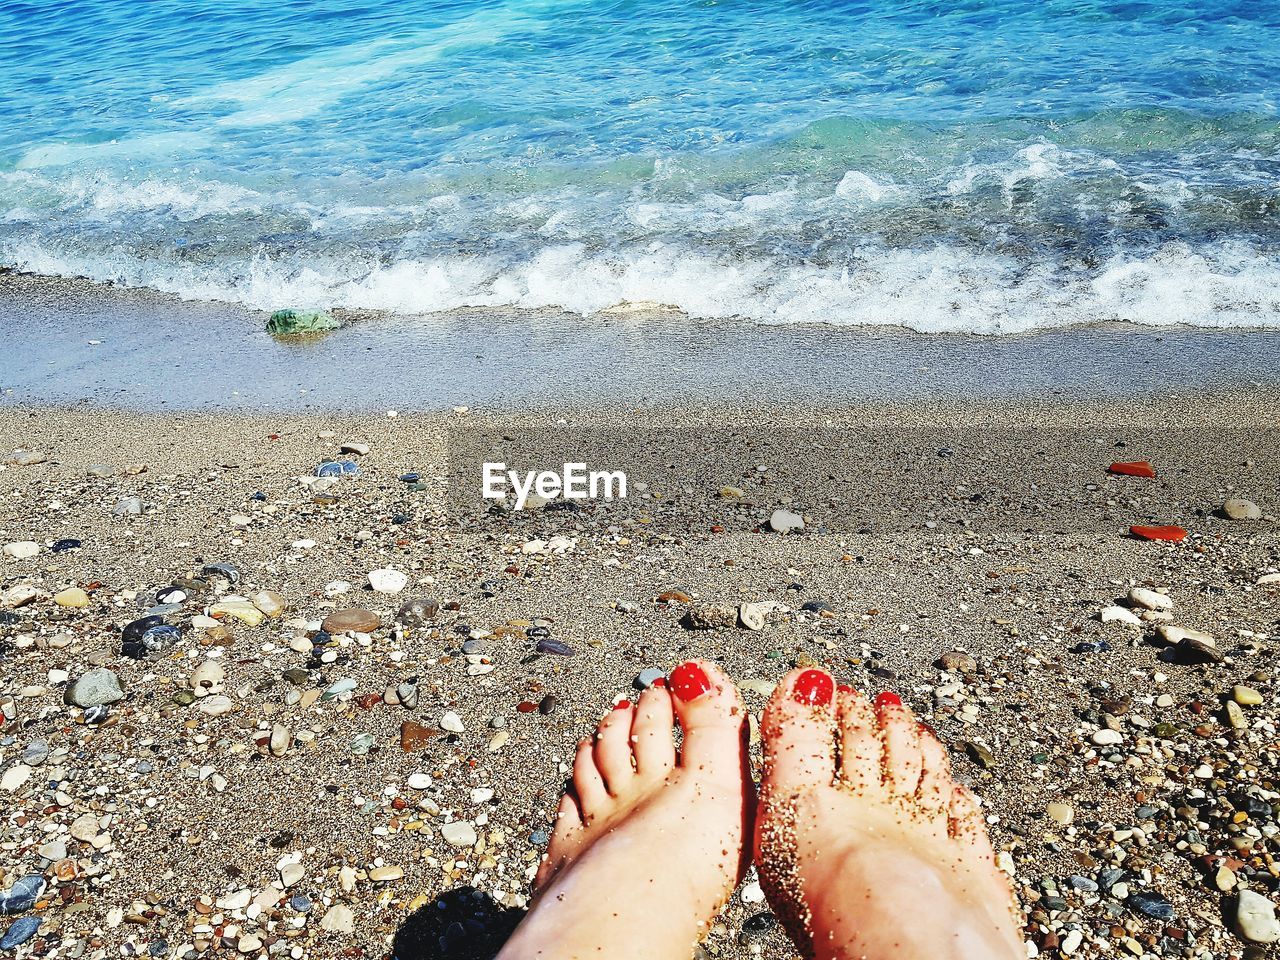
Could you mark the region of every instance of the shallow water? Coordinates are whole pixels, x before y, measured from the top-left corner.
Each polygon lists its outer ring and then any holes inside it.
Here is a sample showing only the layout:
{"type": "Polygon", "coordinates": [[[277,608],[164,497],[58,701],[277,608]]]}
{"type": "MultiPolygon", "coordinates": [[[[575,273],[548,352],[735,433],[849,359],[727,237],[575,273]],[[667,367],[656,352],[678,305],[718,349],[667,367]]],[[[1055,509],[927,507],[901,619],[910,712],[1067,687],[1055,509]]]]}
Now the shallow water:
{"type": "Polygon", "coordinates": [[[999,333],[1118,319],[1158,325],[1280,326],[1279,168],[1280,7],[1242,2],[1113,3],[1088,0],[969,2],[575,2],[564,0],[269,4],[256,0],[70,0],[0,5],[0,262],[41,274],[88,277],[256,306],[351,306],[417,313],[471,306],[597,310],[625,300],[676,304],[694,318],[738,317],[774,323],[901,324],[918,330],[999,333]]]}

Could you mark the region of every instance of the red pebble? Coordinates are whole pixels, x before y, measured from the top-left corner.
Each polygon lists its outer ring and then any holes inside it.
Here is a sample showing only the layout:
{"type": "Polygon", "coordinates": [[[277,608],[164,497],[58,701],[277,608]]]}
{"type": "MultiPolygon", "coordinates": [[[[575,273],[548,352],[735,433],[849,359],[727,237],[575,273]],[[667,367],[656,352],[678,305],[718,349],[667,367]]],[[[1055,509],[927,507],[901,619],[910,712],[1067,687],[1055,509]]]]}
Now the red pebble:
{"type": "Polygon", "coordinates": [[[367,710],[371,709],[377,704],[382,702],[383,698],[382,694],[374,693],[367,693],[356,698],[356,703],[363,709],[367,710]]]}
{"type": "Polygon", "coordinates": [[[516,710],[521,713],[530,713],[535,711],[539,708],[537,704],[529,701],[525,701],[518,704],[516,710]]]}
{"type": "Polygon", "coordinates": [[[1109,466],[1108,471],[1113,474],[1153,479],[1157,476],[1154,468],[1148,461],[1136,461],[1134,462],[1114,462],[1109,466]]]}
{"type": "Polygon", "coordinates": [[[1185,539],[1187,535],[1187,531],[1179,526],[1171,525],[1163,526],[1130,526],[1130,534],[1137,538],[1145,540],[1179,542],[1185,539]]]}

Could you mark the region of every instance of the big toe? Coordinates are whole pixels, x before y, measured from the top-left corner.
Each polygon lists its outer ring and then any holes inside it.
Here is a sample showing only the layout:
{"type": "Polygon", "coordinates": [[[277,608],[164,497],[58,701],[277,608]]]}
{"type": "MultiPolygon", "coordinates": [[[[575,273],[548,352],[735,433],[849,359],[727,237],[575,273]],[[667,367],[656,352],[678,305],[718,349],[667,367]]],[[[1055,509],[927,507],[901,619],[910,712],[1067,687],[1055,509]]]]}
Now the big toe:
{"type": "Polygon", "coordinates": [[[813,788],[832,784],[835,773],[836,759],[835,734],[836,730],[835,685],[830,675],[820,669],[807,669],[790,672],[778,685],[765,709],[761,729],[765,756],[762,796],[785,797],[813,788]]]}
{"type": "Polygon", "coordinates": [[[669,687],[675,715],[683,732],[679,763],[682,769],[699,771],[716,776],[741,778],[746,770],[746,714],[736,687],[719,668],[705,660],[691,660],[675,668],[670,674],[669,687]]]}

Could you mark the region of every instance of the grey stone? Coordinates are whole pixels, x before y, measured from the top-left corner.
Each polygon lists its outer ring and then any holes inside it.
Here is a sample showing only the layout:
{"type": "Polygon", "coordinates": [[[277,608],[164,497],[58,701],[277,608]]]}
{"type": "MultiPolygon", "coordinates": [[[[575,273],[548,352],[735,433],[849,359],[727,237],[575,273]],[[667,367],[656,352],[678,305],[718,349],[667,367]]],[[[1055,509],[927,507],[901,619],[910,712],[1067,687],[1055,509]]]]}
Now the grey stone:
{"type": "Polygon", "coordinates": [[[83,708],[87,708],[115,703],[123,699],[125,695],[118,678],[110,669],[99,668],[86,672],[67,688],[65,695],[65,703],[83,708]]]}

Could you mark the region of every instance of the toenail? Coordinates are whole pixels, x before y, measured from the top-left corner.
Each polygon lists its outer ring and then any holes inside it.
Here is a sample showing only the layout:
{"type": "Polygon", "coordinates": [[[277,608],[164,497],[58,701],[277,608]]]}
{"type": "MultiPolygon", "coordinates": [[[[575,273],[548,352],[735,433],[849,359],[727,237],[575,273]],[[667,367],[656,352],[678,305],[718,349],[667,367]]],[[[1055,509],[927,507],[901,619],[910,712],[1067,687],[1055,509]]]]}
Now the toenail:
{"type": "Polygon", "coordinates": [[[665,677],[658,677],[651,682],[650,686],[653,687],[665,689],[667,686],[667,681],[665,677]]]}
{"type": "Polygon", "coordinates": [[[935,729],[927,723],[923,721],[917,721],[919,730],[931,736],[940,743],[942,742],[940,737],[935,729]]]}
{"type": "Polygon", "coordinates": [[[838,692],[846,694],[851,694],[855,692],[853,686],[846,684],[839,684],[836,688],[838,692]]]}
{"type": "Polygon", "coordinates": [[[819,670],[807,670],[796,679],[793,688],[793,698],[800,703],[815,706],[826,706],[831,702],[834,691],[834,682],[828,674],[819,670]]]}
{"type": "Polygon", "coordinates": [[[711,688],[711,684],[706,674],[700,666],[693,662],[687,662],[674,669],[670,675],[670,682],[673,693],[683,701],[692,701],[707,693],[711,688]]]}
{"type": "Polygon", "coordinates": [[[888,706],[894,706],[901,707],[903,703],[900,697],[895,693],[889,691],[885,691],[877,695],[875,701],[875,705],[880,708],[888,706]]]}
{"type": "Polygon", "coordinates": [[[632,705],[628,699],[622,699],[615,704],[613,708],[615,710],[624,710],[629,709],[632,705]]]}

